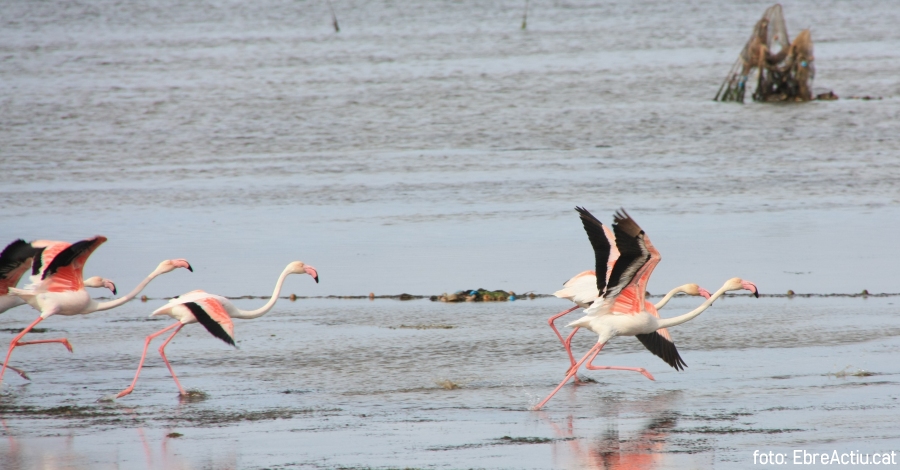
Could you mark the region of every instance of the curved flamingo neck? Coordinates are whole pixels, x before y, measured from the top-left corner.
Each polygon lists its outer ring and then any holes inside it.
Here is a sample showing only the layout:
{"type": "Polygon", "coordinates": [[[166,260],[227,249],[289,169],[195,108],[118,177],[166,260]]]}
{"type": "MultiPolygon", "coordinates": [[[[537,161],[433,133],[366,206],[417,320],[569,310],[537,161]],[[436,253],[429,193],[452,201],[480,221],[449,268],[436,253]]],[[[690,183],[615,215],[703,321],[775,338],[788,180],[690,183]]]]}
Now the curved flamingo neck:
{"type": "Polygon", "coordinates": [[[153,272],[134,288],[131,292],[124,296],[113,300],[96,304],[93,311],[101,311],[111,309],[125,304],[136,296],[156,277],[163,273],[158,270],[154,270],[153,272]]]}
{"type": "Polygon", "coordinates": [[[685,292],[686,285],[682,285],[673,289],[665,295],[663,299],[656,304],[655,303],[655,308],[658,310],[664,306],[676,295],[681,292],[685,292]]]}
{"type": "Polygon", "coordinates": [[[292,273],[288,268],[285,268],[277,280],[273,293],[268,302],[259,309],[248,311],[237,309],[237,314],[231,316],[242,319],[254,319],[262,316],[272,309],[276,302],[281,291],[284,282],[287,276],[292,273]]]}
{"type": "Polygon", "coordinates": [[[685,314],[676,317],[663,319],[658,319],[658,329],[676,326],[691,320],[699,315],[713,304],[713,302],[726,292],[730,290],[735,290],[729,288],[729,283],[727,282],[708,299],[697,308],[685,314]]]}

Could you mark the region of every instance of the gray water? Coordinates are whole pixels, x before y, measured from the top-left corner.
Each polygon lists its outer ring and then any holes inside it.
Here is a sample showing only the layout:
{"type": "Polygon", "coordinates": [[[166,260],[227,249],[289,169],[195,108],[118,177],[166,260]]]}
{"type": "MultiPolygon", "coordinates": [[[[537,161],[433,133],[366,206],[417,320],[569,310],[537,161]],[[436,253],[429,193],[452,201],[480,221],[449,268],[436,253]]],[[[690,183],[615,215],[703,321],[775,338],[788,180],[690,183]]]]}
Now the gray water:
{"type": "MultiPolygon", "coordinates": [[[[286,301],[261,320],[237,324],[241,349],[232,351],[196,327],[168,347],[186,385],[210,394],[203,402],[180,404],[153,347],[147,373],[135,393],[111,407],[94,401],[127,385],[146,335],[167,323],[142,321],[166,297],[197,288],[231,296],[268,294],[283,265],[298,258],[318,268],[322,283],[290,277],[283,292],[309,296],[412,293],[427,295],[479,287],[551,294],[569,276],[592,267],[592,252],[572,207],[583,204],[604,221],[625,206],[664,256],[648,288],[655,295],[689,281],[713,290],[733,275],[753,280],[764,293],[897,292],[900,222],[900,31],[900,10],[891,2],[797,2],[783,5],[790,34],[812,26],[819,89],[832,89],[844,100],[796,105],[723,104],[710,101],[767,2],[530,2],[527,31],[519,29],[524,2],[333,2],[342,30],[333,32],[327,3],[315,1],[209,2],[185,4],[153,0],[139,3],[6,1],[0,11],[0,240],[110,237],[86,266],[86,275],[104,275],[126,292],[165,258],[185,257],[196,269],[161,276],[144,291],[155,300],[81,318],[50,318],[45,326],[73,339],[74,356],[53,345],[17,349],[12,361],[32,373],[31,385],[9,374],[3,384],[6,466],[217,468],[388,466],[522,468],[623,467],[747,467],[753,449],[900,449],[896,429],[897,298],[728,299],[673,333],[690,368],[677,374],[626,337],[606,348],[597,363],[648,367],[658,382],[628,373],[585,373],[598,383],[563,389],[542,414],[527,411],[563,376],[566,358],[543,319],[568,305],[557,300],[471,305],[323,300],[286,301]],[[389,329],[403,325],[454,325],[454,329],[389,329]],[[64,416],[47,411],[59,406],[83,407],[64,416]],[[879,375],[851,375],[864,368],[879,375]]],[[[15,331],[35,316],[23,307],[1,315],[2,327],[15,331]]],[[[688,298],[667,310],[673,315],[696,305],[688,298]]],[[[592,345],[586,333],[576,352],[592,345]]]]}

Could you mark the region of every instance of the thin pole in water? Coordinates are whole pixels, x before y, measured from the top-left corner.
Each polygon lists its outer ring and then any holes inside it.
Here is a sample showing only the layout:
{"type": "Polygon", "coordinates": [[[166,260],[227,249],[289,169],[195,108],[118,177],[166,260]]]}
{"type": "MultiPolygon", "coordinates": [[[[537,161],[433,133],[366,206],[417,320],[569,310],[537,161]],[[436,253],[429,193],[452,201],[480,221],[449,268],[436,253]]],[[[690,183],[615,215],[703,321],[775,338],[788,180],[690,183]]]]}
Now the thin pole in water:
{"type": "Polygon", "coordinates": [[[521,29],[526,31],[527,25],[527,17],[529,2],[529,0],[526,0],[525,5],[525,7],[523,15],[523,20],[521,25],[521,29]]]}
{"type": "Polygon", "coordinates": [[[337,18],[331,2],[330,0],[326,0],[328,4],[332,17],[333,22],[333,26],[335,30],[336,33],[341,31],[340,30],[337,18]]]}

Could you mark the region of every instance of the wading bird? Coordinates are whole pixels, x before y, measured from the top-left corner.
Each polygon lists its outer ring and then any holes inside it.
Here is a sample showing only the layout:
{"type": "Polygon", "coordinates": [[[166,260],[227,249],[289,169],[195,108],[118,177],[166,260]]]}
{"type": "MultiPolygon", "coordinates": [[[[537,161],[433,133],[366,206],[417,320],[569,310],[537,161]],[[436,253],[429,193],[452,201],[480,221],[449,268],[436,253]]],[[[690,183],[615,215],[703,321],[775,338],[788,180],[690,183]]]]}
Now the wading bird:
{"type": "MultiPolygon", "coordinates": [[[[0,254],[0,313],[15,307],[26,304],[19,296],[9,295],[9,288],[15,288],[24,273],[33,268],[38,268],[33,272],[32,279],[41,274],[41,260],[49,260],[71,244],[65,242],[40,240],[29,243],[21,239],[17,239],[9,244],[0,254]],[[34,263],[35,257],[39,260],[37,264],[34,263]]],[[[115,284],[109,280],[98,276],[94,276],[83,281],[85,287],[99,288],[104,287],[110,289],[115,296],[116,292],[115,284]]],[[[25,379],[30,380],[26,372],[13,366],[8,366],[9,369],[15,372],[25,379]]],[[[47,263],[43,263],[43,267],[46,268],[47,263]]]]}
{"type": "Polygon", "coordinates": [[[158,350],[172,376],[182,396],[187,395],[165,355],[165,347],[185,325],[200,322],[212,335],[235,347],[234,336],[234,327],[231,318],[248,319],[258,318],[270,311],[276,302],[286,277],[291,274],[308,274],[318,283],[318,271],[298,260],[287,265],[277,280],[273,294],[267,303],[258,309],[250,311],[240,310],[224,297],[198,290],[193,291],[172,299],[165,305],[154,311],[150,316],[167,315],[177,320],[177,322],[146,337],[142,355],[134,378],[130,386],[118,393],[114,398],[120,398],[132,392],[138,380],[150,343],[152,339],[174,328],[174,332],[163,342],[158,350]]]}
{"type": "MultiPolygon", "coordinates": [[[[29,243],[19,239],[9,244],[0,254],[0,313],[26,303],[19,296],[9,295],[9,288],[15,288],[24,273],[32,269],[32,282],[38,279],[54,256],[71,244],[65,242],[40,240],[29,243]]],[[[85,287],[97,288],[104,287],[109,289],[114,295],[117,293],[115,284],[110,280],[97,276],[82,280],[85,287]]]]}
{"type": "Polygon", "coordinates": [[[591,363],[606,343],[615,336],[635,336],[649,350],[677,370],[682,370],[685,365],[669,335],[667,328],[689,321],[704,311],[719,297],[728,291],[746,289],[758,297],[758,291],[753,283],[736,278],[730,279],[715,293],[695,310],[673,318],[660,319],[654,305],[644,299],[649,277],[661,258],[659,253],[644,232],[623,209],[615,214],[613,226],[611,231],[585,209],[576,207],[595,253],[596,271],[601,272],[608,267],[611,253],[619,252],[605,277],[595,276],[600,297],[585,311],[585,315],[567,326],[589,329],[598,335],[598,341],[581,360],[569,369],[564,379],[545,399],[535,406],[535,410],[542,408],[552,397],[577,371],[584,363],[589,370],[625,370],[639,372],[651,380],[656,380],[645,368],[609,366],[595,366],[591,363]]]}
{"type": "MultiPolygon", "coordinates": [[[[575,365],[576,361],[571,350],[571,343],[575,333],[581,328],[575,327],[565,340],[555,326],[555,320],[579,308],[586,309],[600,296],[597,287],[596,271],[589,270],[578,274],[563,284],[564,288],[554,293],[555,297],[567,299],[575,303],[576,305],[549,318],[548,323],[564,347],[570,359],[571,366],[575,365]]],[[[653,307],[658,310],[664,307],[676,294],[683,293],[693,296],[702,296],[706,299],[710,298],[709,292],[698,285],[692,283],[676,287],[669,292],[653,307]]],[[[608,281],[612,268],[612,263],[608,263],[606,277],[608,281]]],[[[618,250],[613,253],[618,259],[618,250]]],[[[578,376],[574,375],[574,379],[579,382],[578,376]]]]}
{"type": "Polygon", "coordinates": [[[192,271],[190,264],[184,259],[165,260],[132,291],[124,297],[104,302],[96,302],[84,289],[82,269],[91,253],[108,239],[100,235],[77,242],[60,251],[41,272],[39,284],[33,284],[24,289],[10,288],[10,293],[19,297],[40,312],[40,316],[19,333],[11,342],[3,367],[0,371],[0,384],[14,348],[22,345],[57,342],[63,344],[72,353],[71,343],[65,338],[21,342],[20,339],[39,323],[52,315],[80,315],[115,308],[129,301],[142,291],[145,286],[156,277],[180,267],[192,271]]]}

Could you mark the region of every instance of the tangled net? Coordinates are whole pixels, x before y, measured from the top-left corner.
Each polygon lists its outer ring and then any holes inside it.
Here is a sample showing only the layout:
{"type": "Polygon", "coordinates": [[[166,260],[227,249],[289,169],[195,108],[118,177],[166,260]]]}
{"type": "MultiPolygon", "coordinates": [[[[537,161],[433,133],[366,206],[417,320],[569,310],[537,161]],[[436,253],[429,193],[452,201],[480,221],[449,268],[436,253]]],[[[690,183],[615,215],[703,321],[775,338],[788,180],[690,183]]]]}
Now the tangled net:
{"type": "Polygon", "coordinates": [[[754,26],[753,33],[726,77],[714,99],[718,101],[733,101],[743,103],[747,84],[753,71],[758,71],[756,88],[752,95],[753,101],[764,102],[808,101],[815,99],[836,99],[837,97],[830,91],[814,96],[812,92],[812,83],[815,73],[813,46],[809,29],[803,29],[792,43],[789,38],[780,4],[776,4],[766,9],[762,17],[754,26]]]}

